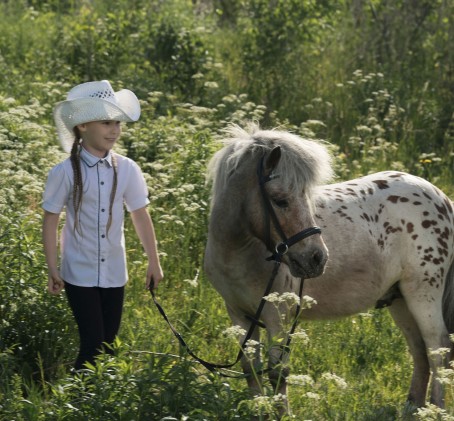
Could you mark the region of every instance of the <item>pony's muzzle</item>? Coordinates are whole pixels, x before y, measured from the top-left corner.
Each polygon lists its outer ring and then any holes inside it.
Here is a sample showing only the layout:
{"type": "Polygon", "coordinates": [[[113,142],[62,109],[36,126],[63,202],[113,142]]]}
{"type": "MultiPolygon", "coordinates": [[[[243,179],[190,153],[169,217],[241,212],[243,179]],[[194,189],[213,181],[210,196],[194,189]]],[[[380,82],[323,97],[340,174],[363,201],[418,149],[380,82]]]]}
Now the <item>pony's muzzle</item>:
{"type": "Polygon", "coordinates": [[[323,274],[328,257],[327,251],[317,247],[303,253],[295,253],[289,252],[286,257],[289,268],[293,276],[304,278],[312,278],[317,277],[323,274]]]}

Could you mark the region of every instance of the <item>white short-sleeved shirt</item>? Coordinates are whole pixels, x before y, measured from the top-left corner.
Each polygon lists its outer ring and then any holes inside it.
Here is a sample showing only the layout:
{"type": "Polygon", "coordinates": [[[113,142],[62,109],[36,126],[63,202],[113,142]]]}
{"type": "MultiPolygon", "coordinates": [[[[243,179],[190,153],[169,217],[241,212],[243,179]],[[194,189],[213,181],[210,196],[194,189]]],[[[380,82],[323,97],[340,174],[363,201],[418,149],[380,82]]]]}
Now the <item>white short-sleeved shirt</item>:
{"type": "Polygon", "coordinates": [[[149,204],[147,187],[142,172],[136,163],[129,158],[116,154],[118,181],[112,212],[112,222],[108,234],[106,230],[109,217],[110,198],[113,182],[112,157],[110,153],[106,158],[101,159],[92,155],[82,148],[81,153],[81,166],[83,181],[83,194],[81,206],[78,213],[79,226],[78,231],[74,230],[75,213],[73,203],[73,169],[69,158],[52,168],[49,173],[43,197],[43,209],[49,212],[59,214],[66,206],[66,221],[62,232],[60,245],[61,251],[61,276],[67,282],[78,286],[95,287],[121,287],[127,282],[128,276],[127,271],[124,232],[124,204],[129,212],[142,208],[149,204]]]}

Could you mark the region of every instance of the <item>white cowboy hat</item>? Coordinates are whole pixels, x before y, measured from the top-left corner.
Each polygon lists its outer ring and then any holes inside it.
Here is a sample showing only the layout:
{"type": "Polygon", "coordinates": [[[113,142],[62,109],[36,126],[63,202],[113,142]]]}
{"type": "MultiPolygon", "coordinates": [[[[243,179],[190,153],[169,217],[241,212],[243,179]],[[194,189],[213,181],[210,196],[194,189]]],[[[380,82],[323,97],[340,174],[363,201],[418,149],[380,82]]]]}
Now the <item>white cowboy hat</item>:
{"type": "Polygon", "coordinates": [[[76,86],[70,90],[65,101],[57,103],[54,110],[54,118],[60,142],[64,150],[68,153],[70,152],[75,139],[75,135],[73,130],[77,125],[93,121],[102,121],[107,120],[131,122],[139,120],[141,111],[139,102],[136,96],[132,91],[125,89],[115,92],[107,80],[103,80],[84,83],[76,86]]]}

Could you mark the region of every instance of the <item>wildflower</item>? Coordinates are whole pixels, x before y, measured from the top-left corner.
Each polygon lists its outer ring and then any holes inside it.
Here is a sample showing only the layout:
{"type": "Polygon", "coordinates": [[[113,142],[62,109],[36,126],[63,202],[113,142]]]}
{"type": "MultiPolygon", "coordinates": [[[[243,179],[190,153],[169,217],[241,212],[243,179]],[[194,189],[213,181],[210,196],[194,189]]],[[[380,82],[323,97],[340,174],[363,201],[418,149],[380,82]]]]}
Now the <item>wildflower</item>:
{"type": "Polygon", "coordinates": [[[437,381],[442,384],[449,385],[454,385],[454,370],[450,369],[439,368],[437,373],[438,375],[437,381]]]}
{"type": "Polygon", "coordinates": [[[268,295],[264,297],[265,300],[269,302],[278,302],[279,298],[279,294],[277,292],[273,292],[268,295]]]}
{"type": "Polygon", "coordinates": [[[286,303],[290,305],[297,305],[300,303],[300,299],[297,294],[296,294],[292,292],[285,292],[281,294],[280,294],[276,292],[273,292],[268,295],[264,297],[265,300],[272,303],[286,303]]]}
{"type": "Polygon", "coordinates": [[[367,135],[372,133],[372,129],[367,126],[363,125],[358,125],[356,128],[359,134],[366,135],[367,135]]]}
{"type": "Polygon", "coordinates": [[[315,400],[320,400],[320,395],[316,393],[312,392],[307,392],[305,395],[307,398],[315,400]]]}
{"type": "Polygon", "coordinates": [[[440,356],[444,357],[451,352],[450,348],[440,347],[442,348],[434,349],[430,349],[429,352],[429,356],[432,357],[440,356]]]}
{"type": "Polygon", "coordinates": [[[430,421],[433,420],[454,421],[454,416],[450,416],[445,410],[438,407],[432,404],[429,404],[425,407],[417,409],[417,415],[420,420],[426,420],[430,421]]]}
{"type": "Polygon", "coordinates": [[[305,330],[300,329],[292,334],[291,335],[292,339],[299,340],[303,345],[307,345],[309,342],[309,338],[305,330]]]}
{"type": "Polygon", "coordinates": [[[287,398],[287,396],[280,393],[278,393],[272,397],[272,400],[276,403],[281,403],[286,402],[287,398]]]}
{"type": "Polygon", "coordinates": [[[271,413],[273,409],[272,401],[269,397],[261,395],[257,396],[255,396],[252,402],[253,408],[255,415],[258,415],[264,413],[271,413]]]}
{"type": "Polygon", "coordinates": [[[247,341],[243,350],[244,354],[248,357],[250,358],[254,357],[258,347],[260,344],[260,342],[253,340],[252,341],[251,339],[247,341]]]}
{"type": "Polygon", "coordinates": [[[321,127],[325,128],[326,126],[327,125],[323,122],[318,120],[308,120],[302,124],[303,126],[308,127],[315,127],[313,128],[321,127]]]}
{"type": "Polygon", "coordinates": [[[237,325],[236,326],[232,326],[226,329],[223,333],[226,337],[234,339],[238,339],[240,337],[245,335],[246,334],[246,330],[241,327],[237,325]]]}
{"type": "Polygon", "coordinates": [[[184,282],[186,282],[192,286],[193,287],[197,287],[198,285],[199,270],[197,270],[195,277],[192,279],[185,279],[184,282]]]}
{"type": "Polygon", "coordinates": [[[334,374],[330,373],[325,373],[322,375],[322,379],[328,382],[332,382],[340,389],[346,389],[348,386],[345,380],[342,378],[334,374]]]}
{"type": "Polygon", "coordinates": [[[290,292],[286,292],[281,295],[281,300],[282,302],[286,302],[290,304],[296,304],[296,305],[300,303],[300,299],[297,294],[290,292]]]}
{"type": "Polygon", "coordinates": [[[208,81],[204,83],[204,87],[211,89],[217,89],[219,86],[217,82],[212,81],[208,81]]]}
{"type": "Polygon", "coordinates": [[[289,375],[287,379],[288,384],[298,386],[312,386],[314,385],[314,381],[312,377],[308,375],[289,375]]]}
{"type": "Polygon", "coordinates": [[[313,306],[317,304],[317,301],[313,298],[307,295],[306,295],[302,297],[301,307],[304,309],[309,309],[313,307],[313,306]]]}

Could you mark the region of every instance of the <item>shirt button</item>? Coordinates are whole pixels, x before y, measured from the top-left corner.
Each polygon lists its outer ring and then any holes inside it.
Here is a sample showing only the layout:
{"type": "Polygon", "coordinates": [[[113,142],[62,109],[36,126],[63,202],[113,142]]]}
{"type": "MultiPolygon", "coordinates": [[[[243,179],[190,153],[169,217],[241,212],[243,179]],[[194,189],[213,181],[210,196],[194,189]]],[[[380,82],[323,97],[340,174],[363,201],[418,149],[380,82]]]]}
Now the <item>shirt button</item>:
{"type": "Polygon", "coordinates": [[[103,185],[104,185],[104,181],[101,181],[100,184],[103,185]]]}
{"type": "Polygon", "coordinates": [[[106,260],[103,258],[101,258],[101,262],[104,262],[106,260]]]}
{"type": "Polygon", "coordinates": [[[103,234],[100,236],[103,238],[105,238],[105,235],[103,234]]]}
{"type": "Polygon", "coordinates": [[[103,208],[100,210],[103,212],[105,212],[105,209],[103,208]]]}

